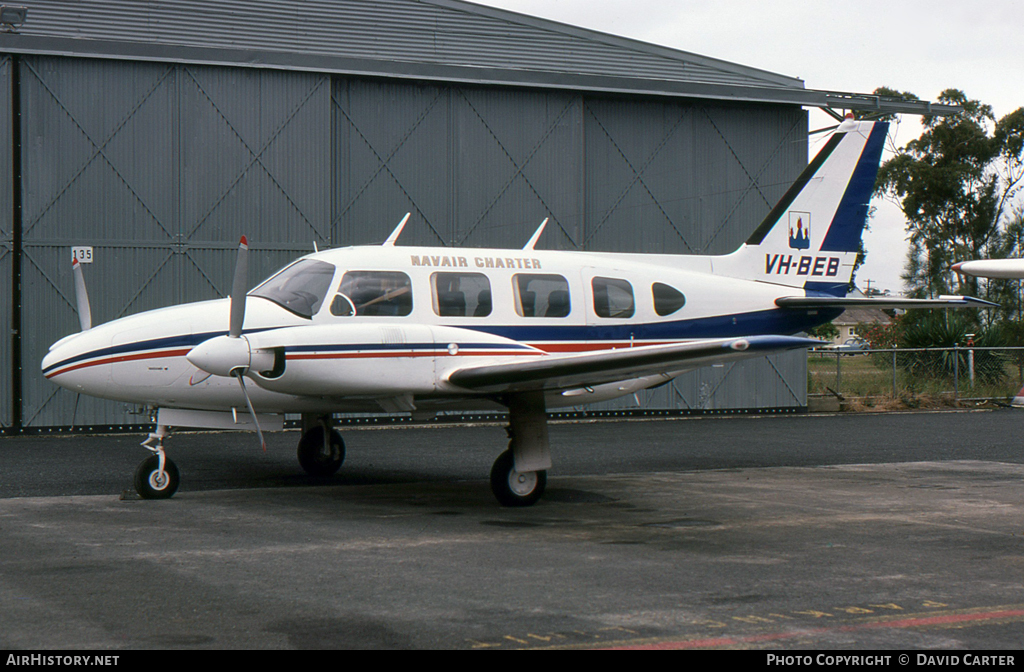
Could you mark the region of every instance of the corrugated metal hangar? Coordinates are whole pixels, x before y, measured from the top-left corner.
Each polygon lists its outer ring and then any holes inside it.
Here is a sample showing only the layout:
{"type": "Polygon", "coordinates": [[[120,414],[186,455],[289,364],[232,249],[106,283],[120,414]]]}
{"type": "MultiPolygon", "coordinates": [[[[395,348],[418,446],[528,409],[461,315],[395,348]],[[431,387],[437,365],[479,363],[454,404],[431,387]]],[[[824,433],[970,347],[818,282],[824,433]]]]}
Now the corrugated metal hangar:
{"type": "MultiPolygon", "coordinates": [[[[120,426],[147,421],[125,405],[75,396],[44,380],[38,365],[52,341],[78,330],[70,258],[72,245],[93,248],[87,274],[95,323],[175,303],[226,296],[239,234],[250,237],[253,281],[312,248],[381,242],[406,212],[413,213],[401,243],[521,247],[544,217],[551,218],[541,248],[721,254],[739,245],[807,163],[808,107],[928,112],[928,103],[900,103],[871,96],[808,90],[795,78],[456,0],[203,1],[53,0],[0,8],[0,201],[12,206],[0,208],[0,321],[8,335],[0,352],[0,432],[45,431],[72,426],[120,426]]],[[[806,404],[806,358],[800,352],[692,373],[625,405],[673,409],[799,408],[806,404]]]]}

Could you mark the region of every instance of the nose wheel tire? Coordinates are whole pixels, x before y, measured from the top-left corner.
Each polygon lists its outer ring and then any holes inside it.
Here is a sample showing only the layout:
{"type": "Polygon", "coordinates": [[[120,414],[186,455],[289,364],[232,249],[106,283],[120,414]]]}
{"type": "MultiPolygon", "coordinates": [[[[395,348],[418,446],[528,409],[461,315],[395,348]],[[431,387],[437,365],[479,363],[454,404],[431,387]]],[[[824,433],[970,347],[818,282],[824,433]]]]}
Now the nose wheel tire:
{"type": "Polygon", "coordinates": [[[172,497],[177,491],[180,481],[179,471],[171,459],[164,459],[164,468],[161,472],[159,465],[159,459],[158,455],[152,455],[144,460],[136,470],[134,481],[135,489],[143,499],[166,499],[172,497]]]}
{"type": "Polygon", "coordinates": [[[306,431],[300,439],[297,450],[298,460],[303,469],[308,475],[316,477],[326,477],[334,475],[340,468],[345,458],[345,444],[340,434],[331,428],[329,436],[329,444],[325,447],[324,436],[324,429],[323,425],[317,425],[306,431]]]}
{"type": "Polygon", "coordinates": [[[513,451],[509,450],[502,453],[497,459],[492,467],[490,478],[492,492],[502,506],[511,507],[524,507],[532,505],[538,501],[543,494],[546,484],[546,471],[524,472],[517,472],[514,467],[513,451]]]}

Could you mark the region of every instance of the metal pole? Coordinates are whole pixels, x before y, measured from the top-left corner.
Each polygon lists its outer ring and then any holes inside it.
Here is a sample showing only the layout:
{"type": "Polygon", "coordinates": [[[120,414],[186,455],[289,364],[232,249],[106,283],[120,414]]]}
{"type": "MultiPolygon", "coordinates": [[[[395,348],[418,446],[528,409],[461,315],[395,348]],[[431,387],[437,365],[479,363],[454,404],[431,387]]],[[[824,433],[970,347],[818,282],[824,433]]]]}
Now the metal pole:
{"type": "Polygon", "coordinates": [[[892,371],[893,393],[893,399],[897,399],[897,355],[895,347],[892,352],[892,371]]]}
{"type": "Polygon", "coordinates": [[[10,337],[12,366],[11,376],[12,398],[11,418],[13,431],[17,433],[22,430],[23,376],[22,368],[23,346],[22,321],[22,260],[23,250],[22,171],[20,58],[12,55],[10,59],[11,75],[11,133],[12,149],[11,153],[12,173],[11,196],[12,222],[11,331],[10,337]]]}
{"type": "Polygon", "coordinates": [[[842,353],[838,351],[836,353],[837,360],[836,367],[836,392],[841,394],[841,368],[840,364],[842,353]]]}
{"type": "Polygon", "coordinates": [[[958,385],[959,363],[959,345],[957,342],[954,346],[954,401],[958,403],[959,397],[958,385]]]}

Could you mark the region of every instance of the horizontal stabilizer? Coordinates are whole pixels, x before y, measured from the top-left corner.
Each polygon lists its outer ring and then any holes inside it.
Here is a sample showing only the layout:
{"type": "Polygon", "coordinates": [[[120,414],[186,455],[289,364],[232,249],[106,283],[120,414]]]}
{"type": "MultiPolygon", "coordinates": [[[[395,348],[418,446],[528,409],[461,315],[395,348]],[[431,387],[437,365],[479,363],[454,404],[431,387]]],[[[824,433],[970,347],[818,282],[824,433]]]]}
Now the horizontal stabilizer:
{"type": "Polygon", "coordinates": [[[681,372],[698,367],[765,355],[792,349],[813,347],[822,344],[818,340],[789,336],[753,336],[745,338],[708,339],[681,343],[643,346],[565,356],[554,356],[458,369],[450,374],[448,381],[463,388],[489,392],[563,389],[603,384],[666,372],[681,372]]]}
{"type": "Polygon", "coordinates": [[[776,305],[783,308],[805,309],[822,308],[865,308],[898,309],[947,308],[996,308],[998,304],[972,297],[943,295],[935,299],[917,299],[897,297],[872,298],[819,296],[807,297],[782,297],[775,300],[776,305]]]}

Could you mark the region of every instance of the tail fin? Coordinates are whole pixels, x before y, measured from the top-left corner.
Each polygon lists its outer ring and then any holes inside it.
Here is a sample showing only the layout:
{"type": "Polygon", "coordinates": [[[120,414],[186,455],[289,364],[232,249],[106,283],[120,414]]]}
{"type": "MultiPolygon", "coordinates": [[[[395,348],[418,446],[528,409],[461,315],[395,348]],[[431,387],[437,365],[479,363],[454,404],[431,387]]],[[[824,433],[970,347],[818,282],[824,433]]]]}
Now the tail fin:
{"type": "Polygon", "coordinates": [[[797,287],[841,296],[845,294],[852,275],[888,129],[888,123],[847,121],[841,124],[831,138],[745,243],[731,254],[715,258],[713,265],[715,273],[797,287]]]}

